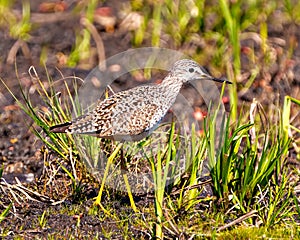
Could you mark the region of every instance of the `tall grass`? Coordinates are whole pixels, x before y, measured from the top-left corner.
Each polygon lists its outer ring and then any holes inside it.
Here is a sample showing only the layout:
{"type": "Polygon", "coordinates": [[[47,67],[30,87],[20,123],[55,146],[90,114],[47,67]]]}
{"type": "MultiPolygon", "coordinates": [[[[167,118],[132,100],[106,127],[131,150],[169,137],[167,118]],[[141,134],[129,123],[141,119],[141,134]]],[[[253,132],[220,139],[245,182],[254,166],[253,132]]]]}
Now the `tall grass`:
{"type": "MultiPolygon", "coordinates": [[[[84,60],[88,59],[91,55],[91,34],[89,30],[84,27],[77,30],[75,44],[72,50],[68,59],[68,65],[72,67],[76,66],[80,60],[84,60]]],[[[87,20],[91,23],[92,23],[94,18],[94,14],[99,2],[99,0],[93,0],[85,3],[80,7],[80,11],[85,15],[87,20]]]]}
{"type": "MultiPolygon", "coordinates": [[[[47,84],[41,79],[39,77],[34,67],[30,67],[29,72],[33,84],[32,86],[35,90],[40,101],[39,106],[34,106],[32,102],[32,97],[28,90],[23,88],[20,82],[20,88],[22,99],[18,99],[8,86],[5,84],[4,80],[0,79],[2,83],[10,93],[22,110],[32,119],[34,123],[30,128],[35,135],[52,151],[58,154],[59,157],[73,166],[71,171],[64,167],[64,163],[58,162],[59,165],[70,178],[72,181],[74,194],[78,189],[77,183],[78,181],[74,168],[75,164],[72,162],[77,162],[78,158],[78,151],[73,136],[68,134],[59,134],[53,133],[49,130],[50,126],[63,122],[70,121],[72,110],[79,110],[79,104],[77,98],[76,89],[74,98],[68,83],[72,80],[74,89],[77,88],[77,81],[80,79],[72,78],[66,78],[61,80],[64,84],[67,94],[65,95],[55,89],[55,84],[48,75],[47,84]]],[[[85,172],[85,168],[83,164],[76,164],[80,168],[82,168],[81,172],[85,172]]],[[[35,95],[35,103],[37,99],[35,95]]]]}
{"type": "MultiPolygon", "coordinates": [[[[208,115],[204,124],[205,136],[198,136],[193,126],[190,136],[182,136],[177,132],[175,123],[171,124],[168,134],[167,142],[157,143],[155,148],[148,146],[149,152],[145,144],[152,143],[149,140],[130,145],[130,152],[135,153],[142,150],[151,167],[154,186],[154,207],[155,217],[152,232],[153,237],[163,238],[165,234],[174,236],[182,231],[179,220],[194,216],[194,211],[202,206],[213,206],[206,210],[220,215],[222,219],[226,219],[225,211],[236,216],[254,213],[253,217],[244,218],[247,224],[255,225],[254,218],[258,216],[261,222],[267,227],[289,221],[297,214],[298,204],[294,196],[293,189],[294,183],[290,181],[291,175],[285,166],[291,141],[290,133],[299,134],[299,129],[290,122],[291,116],[291,104],[300,105],[299,100],[287,97],[281,115],[279,109],[275,109],[272,115],[276,117],[267,120],[262,107],[256,100],[247,115],[245,110],[237,122],[233,121],[231,114],[222,119],[222,124],[217,124],[217,110],[208,115]],[[203,181],[203,166],[209,167],[210,181],[203,181]],[[213,194],[205,196],[203,189],[210,183],[213,194]],[[185,163],[181,169],[183,155],[185,163]],[[178,167],[182,170],[178,175],[178,167]],[[279,122],[272,122],[275,118],[279,122]]],[[[32,105],[30,98],[26,91],[22,90],[24,103],[14,96],[16,101],[27,115],[32,118],[36,125],[32,130],[48,147],[62,158],[67,160],[76,157],[72,160],[78,161],[78,152],[73,136],[66,134],[54,134],[49,131],[49,126],[69,120],[71,116],[71,108],[78,110],[76,92],[74,97],[66,83],[67,94],[64,102],[61,98],[60,94],[54,90],[52,81],[49,77],[49,88],[46,89],[43,83],[35,73],[32,77],[36,84],[36,88],[42,100],[43,105],[51,107],[51,110],[41,113],[40,109],[32,105]]],[[[74,195],[81,189],[76,184],[76,171],[71,171],[61,165],[63,169],[73,182],[74,195]]],[[[141,210],[139,206],[135,206],[128,179],[126,175],[124,178],[133,210],[137,212],[141,210]]],[[[118,146],[108,160],[107,171],[112,161],[116,160],[117,153],[122,147],[118,146]]],[[[106,176],[104,177],[98,197],[96,202],[100,204],[106,176]]],[[[111,215],[110,209],[103,208],[105,214],[111,215]]],[[[77,114],[81,114],[79,109],[77,114]]]]}
{"type": "Polygon", "coordinates": [[[241,1],[237,1],[233,4],[229,5],[228,1],[224,0],[219,0],[221,11],[225,21],[225,25],[228,33],[230,42],[232,49],[233,71],[233,75],[228,71],[231,80],[233,81],[233,85],[229,87],[230,91],[231,107],[231,113],[234,120],[237,116],[237,99],[238,101],[237,92],[237,79],[240,75],[241,66],[240,53],[240,40],[239,35],[241,30],[240,28],[241,6],[241,1]]]}
{"type": "MultiPolygon", "coordinates": [[[[180,136],[176,131],[175,126],[175,122],[172,122],[169,132],[168,142],[164,145],[159,145],[156,152],[145,153],[148,160],[151,165],[152,172],[155,191],[155,197],[154,201],[155,205],[155,212],[156,220],[154,226],[154,233],[153,237],[161,239],[163,238],[163,229],[169,224],[165,221],[172,216],[167,216],[165,211],[170,208],[171,212],[182,211],[187,211],[199,202],[198,197],[202,190],[194,187],[194,186],[198,185],[199,175],[202,169],[201,163],[203,163],[205,150],[203,142],[197,136],[194,125],[190,136],[180,136]],[[185,160],[183,167],[182,165],[182,159],[183,155],[185,160]],[[178,191],[173,192],[174,188],[178,191]],[[176,200],[173,196],[176,195],[176,200]],[[184,174],[186,177],[182,177],[184,174]]],[[[169,219],[169,221],[173,221],[174,219],[169,219]]]]}
{"type": "Polygon", "coordinates": [[[15,1],[0,0],[0,27],[9,28],[9,33],[12,38],[27,41],[30,37],[30,32],[32,29],[32,24],[30,21],[30,14],[31,16],[30,7],[30,2],[28,1],[22,1],[22,15],[21,19],[18,19],[12,8],[14,4],[15,1]]]}
{"type": "Polygon", "coordinates": [[[250,123],[243,123],[240,119],[238,122],[230,124],[230,115],[223,127],[224,141],[220,149],[216,149],[215,145],[211,144],[214,140],[211,133],[215,133],[215,129],[214,118],[207,118],[208,126],[206,132],[207,145],[209,157],[214,159],[215,165],[212,165],[210,170],[212,179],[214,195],[217,197],[217,201],[224,210],[233,209],[245,214],[256,208],[262,221],[266,226],[270,226],[281,221],[288,216],[291,220],[291,216],[295,215],[295,206],[292,205],[293,199],[292,189],[294,184],[289,183],[288,179],[291,175],[287,171],[285,165],[291,140],[286,137],[286,132],[285,128],[290,125],[283,121],[289,121],[289,116],[287,112],[290,107],[287,103],[284,107],[283,115],[276,114],[279,122],[273,124],[286,127],[271,128],[267,126],[262,127],[263,119],[263,110],[257,102],[254,102],[255,111],[249,113],[250,123]],[[250,120],[256,118],[257,122],[250,120]]]}

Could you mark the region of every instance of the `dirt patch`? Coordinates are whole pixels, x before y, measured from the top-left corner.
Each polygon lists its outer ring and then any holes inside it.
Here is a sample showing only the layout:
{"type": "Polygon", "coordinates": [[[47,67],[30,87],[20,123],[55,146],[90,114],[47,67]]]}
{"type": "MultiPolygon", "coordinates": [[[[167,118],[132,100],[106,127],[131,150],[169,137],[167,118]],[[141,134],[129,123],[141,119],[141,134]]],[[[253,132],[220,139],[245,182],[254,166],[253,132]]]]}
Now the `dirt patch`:
{"type": "MultiPolygon", "coordinates": [[[[79,238],[89,236],[108,237],[96,234],[104,231],[112,233],[109,237],[114,238],[120,238],[124,235],[122,228],[111,218],[100,219],[104,216],[91,216],[87,211],[91,207],[92,199],[97,193],[98,185],[86,183],[82,185],[86,189],[85,194],[87,201],[83,203],[76,202],[76,198],[68,198],[61,204],[55,206],[45,203],[31,201],[15,203],[13,211],[14,215],[10,214],[1,224],[2,229],[10,229],[12,237],[16,234],[25,238],[47,238],[50,234],[61,235],[63,239],[74,235],[79,238]],[[70,215],[66,209],[71,209],[74,214],[70,215]],[[45,213],[45,223],[40,219],[45,213]]],[[[16,40],[10,38],[7,32],[0,31],[1,44],[0,49],[0,70],[2,78],[18,99],[22,99],[20,84],[28,89],[32,86],[28,72],[29,66],[34,65],[41,79],[47,79],[47,73],[53,79],[61,79],[61,72],[66,76],[76,76],[84,79],[90,70],[84,70],[76,68],[60,68],[59,72],[56,68],[57,64],[57,52],[69,54],[75,43],[76,33],[73,20],[68,20],[58,23],[51,23],[41,25],[31,32],[32,37],[28,44],[31,55],[29,60],[19,51],[16,57],[16,65],[6,63],[9,52],[16,40]],[[45,45],[47,46],[48,59],[46,63],[48,73],[39,63],[41,54],[45,45]]],[[[8,184],[17,183],[16,178],[26,186],[37,189],[45,186],[41,178],[44,173],[44,161],[41,149],[43,145],[30,130],[33,123],[16,104],[14,99],[4,86],[0,84],[0,165],[4,166],[3,177],[8,184]]],[[[300,45],[294,52],[293,59],[287,59],[283,56],[266,72],[261,74],[249,90],[238,93],[241,101],[251,102],[253,98],[257,98],[264,106],[270,107],[278,101],[283,102],[284,95],[289,95],[297,98],[300,94],[300,45]]],[[[130,33],[121,33],[117,31],[109,33],[101,29],[101,36],[104,42],[106,56],[109,57],[131,48],[130,33]]],[[[126,219],[128,232],[135,238],[143,237],[148,238],[147,234],[134,228],[133,219],[126,219]]],[[[7,189],[0,198],[0,212],[4,211],[14,197],[7,189]]],[[[269,35],[288,41],[292,27],[288,26],[283,32],[277,32],[275,28],[269,35]]],[[[40,191],[47,195],[55,194],[49,190],[57,191],[66,183],[70,184],[70,178],[59,179],[59,187],[40,191]]],[[[119,204],[119,212],[126,211],[132,214],[126,198],[122,204],[117,200],[111,204],[119,204]]],[[[121,1],[108,1],[107,5],[111,7],[117,12],[121,1]]],[[[152,204],[152,200],[141,197],[137,203],[141,206],[152,204]]],[[[188,96],[193,95],[193,89],[186,86],[183,90],[183,95],[188,96]]],[[[35,12],[42,1],[34,1],[31,7],[35,12]]],[[[300,28],[293,26],[297,40],[300,40],[300,28]]],[[[280,46],[274,42],[274,49],[279,52],[288,46],[280,46]]],[[[124,80],[122,88],[128,88],[132,86],[132,82],[124,80]]],[[[194,105],[200,107],[204,102],[200,100],[195,100],[194,105]]],[[[97,64],[97,57],[91,65],[94,68],[97,64]]],[[[247,42],[242,42],[242,50],[247,46],[247,42]]],[[[33,106],[38,106],[40,102],[32,102],[33,106]]],[[[243,60],[243,64],[247,70],[247,62],[243,60]]],[[[245,78],[250,75],[245,70],[245,78]]],[[[69,196],[73,193],[65,194],[69,196]]]]}

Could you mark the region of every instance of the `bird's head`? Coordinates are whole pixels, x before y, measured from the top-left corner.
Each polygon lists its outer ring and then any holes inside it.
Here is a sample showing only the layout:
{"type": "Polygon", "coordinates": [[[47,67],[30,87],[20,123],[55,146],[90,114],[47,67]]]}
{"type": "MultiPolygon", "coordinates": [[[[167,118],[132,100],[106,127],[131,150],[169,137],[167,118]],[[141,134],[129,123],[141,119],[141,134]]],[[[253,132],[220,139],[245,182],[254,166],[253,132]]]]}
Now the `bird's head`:
{"type": "Polygon", "coordinates": [[[191,81],[194,80],[210,80],[218,82],[225,82],[231,84],[231,82],[225,79],[221,79],[213,77],[202,67],[199,64],[192,60],[187,59],[183,59],[175,62],[170,72],[175,76],[179,77],[180,78],[185,82],[191,81]]]}

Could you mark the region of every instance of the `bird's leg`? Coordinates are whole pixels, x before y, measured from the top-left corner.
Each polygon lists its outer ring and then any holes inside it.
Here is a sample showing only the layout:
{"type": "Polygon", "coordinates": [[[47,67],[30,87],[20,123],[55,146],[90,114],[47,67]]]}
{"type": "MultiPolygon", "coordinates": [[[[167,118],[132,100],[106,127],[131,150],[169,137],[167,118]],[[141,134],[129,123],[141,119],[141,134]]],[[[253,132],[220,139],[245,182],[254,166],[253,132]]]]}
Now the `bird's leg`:
{"type": "MultiPolygon", "coordinates": [[[[121,150],[121,165],[123,164],[124,160],[123,143],[119,143],[117,146],[117,147],[113,152],[108,158],[107,163],[104,174],[102,180],[99,192],[97,197],[94,203],[94,205],[100,206],[101,209],[105,212],[107,212],[107,210],[102,206],[101,201],[105,183],[106,179],[108,175],[109,169],[114,159],[120,150],[121,150]]],[[[127,175],[125,170],[123,174],[123,177],[128,194],[131,206],[134,211],[137,212],[137,209],[135,205],[132,193],[130,187],[127,175]]]]}
{"type": "Polygon", "coordinates": [[[124,171],[125,173],[127,169],[126,162],[124,156],[124,148],[122,147],[120,151],[121,155],[121,163],[120,161],[121,170],[122,174],[124,171]]]}
{"type": "Polygon", "coordinates": [[[126,172],[127,168],[126,169],[126,164],[124,156],[124,150],[122,145],[121,152],[121,170],[125,184],[127,191],[129,199],[131,206],[135,213],[136,211],[137,213],[137,210],[133,197],[130,186],[126,172]]]}
{"type": "Polygon", "coordinates": [[[112,164],[114,159],[122,147],[123,145],[123,143],[119,143],[115,150],[113,152],[108,158],[104,174],[102,180],[99,192],[97,197],[94,203],[96,205],[101,206],[99,207],[103,208],[101,204],[101,200],[105,183],[106,179],[108,175],[109,169],[111,165],[112,164]]]}

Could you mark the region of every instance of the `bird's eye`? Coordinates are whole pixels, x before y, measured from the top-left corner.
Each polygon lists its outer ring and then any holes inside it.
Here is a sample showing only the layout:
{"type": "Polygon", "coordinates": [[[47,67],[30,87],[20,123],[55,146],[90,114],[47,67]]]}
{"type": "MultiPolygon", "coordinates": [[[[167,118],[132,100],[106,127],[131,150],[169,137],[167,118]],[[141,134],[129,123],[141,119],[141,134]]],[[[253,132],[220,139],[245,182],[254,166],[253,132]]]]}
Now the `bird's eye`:
{"type": "Polygon", "coordinates": [[[192,73],[194,72],[194,68],[189,68],[189,72],[192,73]]]}

